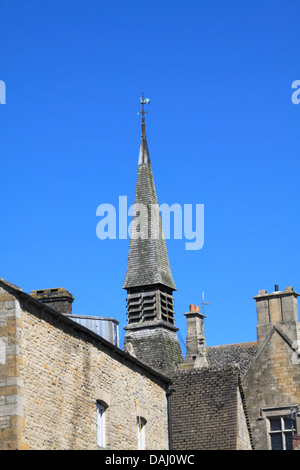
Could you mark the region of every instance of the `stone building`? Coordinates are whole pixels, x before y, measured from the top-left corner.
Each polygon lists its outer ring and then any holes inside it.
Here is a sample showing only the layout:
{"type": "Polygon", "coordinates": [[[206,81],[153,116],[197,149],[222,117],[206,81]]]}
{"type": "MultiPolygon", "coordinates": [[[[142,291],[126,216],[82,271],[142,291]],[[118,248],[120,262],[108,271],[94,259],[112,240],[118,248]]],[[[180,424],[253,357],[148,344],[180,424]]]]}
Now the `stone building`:
{"type": "MultiPolygon", "coordinates": [[[[169,448],[168,421],[168,391],[170,379],[146,365],[51,306],[50,299],[45,303],[24,292],[19,288],[0,278],[0,450],[16,449],[49,450],[66,449],[83,450],[104,448],[134,450],[141,448],[161,450],[169,448]]],[[[54,305],[58,298],[58,293],[54,300],[54,305]]]]}
{"type": "Polygon", "coordinates": [[[140,146],[133,218],[126,276],[123,286],[127,291],[127,322],[124,349],[156,369],[170,376],[173,380],[171,403],[172,448],[178,450],[207,449],[252,449],[251,434],[238,370],[230,366],[223,369],[217,367],[207,370],[203,317],[196,307],[186,314],[188,324],[187,355],[185,361],[178,341],[173,302],[173,293],[176,288],[171,272],[159,209],[146,136],[144,104],[142,100],[142,133],[140,146]],[[217,427],[220,432],[219,438],[214,434],[217,427]]]}
{"type": "Polygon", "coordinates": [[[300,429],[300,340],[300,327],[298,313],[297,294],[291,286],[280,292],[276,285],[274,292],[261,291],[255,296],[257,311],[257,353],[253,361],[250,365],[243,379],[243,384],[255,445],[257,449],[293,450],[293,437],[300,429]]]}
{"type": "MultiPolygon", "coordinates": [[[[300,329],[297,299],[298,295],[291,286],[282,291],[275,285],[275,291],[270,293],[261,290],[255,298],[257,311],[257,342],[206,347],[204,331],[204,316],[199,313],[199,308],[192,305],[189,312],[185,314],[187,318],[187,352],[184,365],[179,364],[177,375],[180,379],[180,371],[186,367],[195,372],[201,373],[218,368],[220,375],[222,370],[226,376],[230,367],[238,367],[242,401],[245,407],[245,414],[251,442],[254,449],[259,450],[292,450],[299,447],[300,412],[300,343],[299,339],[300,329]]],[[[212,403],[218,403],[218,394],[212,399],[209,381],[209,374],[205,379],[198,384],[199,389],[207,390],[205,394],[212,403]]],[[[188,399],[197,410],[197,415],[199,408],[199,399],[189,397],[190,387],[186,387],[185,391],[188,399]]],[[[176,392],[172,398],[174,402],[171,408],[181,407],[182,397],[177,397],[176,392]]],[[[206,419],[207,413],[201,411],[198,420],[198,430],[206,419]]],[[[203,430],[202,438],[198,436],[199,447],[203,449],[203,440],[207,436],[203,430]]],[[[182,415],[186,421],[186,426],[190,425],[190,419],[186,410],[182,415]]],[[[216,448],[216,442],[212,439],[208,444],[211,449],[216,448]]],[[[180,426],[184,429],[183,423],[178,421],[172,428],[180,426]]],[[[172,434],[176,444],[176,430],[172,434]]],[[[217,412],[215,416],[216,423],[219,417],[217,412]]],[[[220,447],[225,448],[225,440],[220,447]]],[[[182,383],[187,383],[184,377],[182,383]]],[[[226,426],[226,420],[221,423],[226,426]]],[[[185,445],[190,445],[188,439],[185,445]]]]}
{"type": "MultiPolygon", "coordinates": [[[[185,314],[187,322],[186,356],[184,360],[177,339],[172,293],[176,288],[172,276],[160,218],[148,208],[158,206],[145,130],[144,102],[142,102],[142,132],[135,200],[135,206],[146,207],[146,237],[134,231],[130,243],[126,278],[123,286],[127,291],[127,323],[125,341],[125,349],[143,361],[171,376],[174,390],[171,398],[172,440],[174,448],[182,450],[195,448],[204,449],[293,449],[293,438],[299,430],[300,383],[299,334],[297,295],[291,287],[280,293],[278,288],[270,294],[263,290],[255,297],[258,317],[257,342],[207,347],[204,332],[204,316],[196,306],[190,306],[190,311],[185,314]],[[148,228],[154,226],[154,237],[148,228]]],[[[136,216],[140,214],[137,208],[133,217],[133,227],[136,216]]]]}
{"type": "Polygon", "coordinates": [[[172,276],[159,210],[146,136],[144,104],[148,101],[142,100],[142,128],[133,218],[126,275],[123,286],[127,293],[127,322],[123,351],[118,346],[117,322],[113,319],[94,318],[72,315],[73,296],[64,289],[33,290],[30,294],[0,278],[0,449],[82,449],[133,450],[137,449],[214,450],[298,449],[300,428],[300,331],[298,314],[297,293],[290,287],[281,292],[277,286],[273,292],[260,291],[255,298],[257,310],[257,342],[207,347],[204,329],[205,316],[195,304],[185,314],[187,325],[186,354],[184,358],[178,340],[173,298],[176,286],[172,276]]]}
{"type": "Polygon", "coordinates": [[[205,317],[197,306],[190,304],[190,310],[185,313],[187,324],[186,354],[184,363],[178,363],[176,372],[171,375],[173,383],[171,388],[175,390],[171,397],[172,435],[172,444],[174,449],[179,450],[250,450],[254,448],[250,424],[241,377],[240,365],[232,360],[222,364],[211,364],[204,332],[204,321],[205,317]]]}

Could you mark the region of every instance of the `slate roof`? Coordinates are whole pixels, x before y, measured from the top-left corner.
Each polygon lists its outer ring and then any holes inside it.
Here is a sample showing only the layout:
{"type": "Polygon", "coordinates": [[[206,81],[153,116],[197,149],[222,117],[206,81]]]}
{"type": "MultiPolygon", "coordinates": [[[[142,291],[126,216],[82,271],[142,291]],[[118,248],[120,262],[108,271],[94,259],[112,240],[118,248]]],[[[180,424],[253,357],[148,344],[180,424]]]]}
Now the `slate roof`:
{"type": "Polygon", "coordinates": [[[252,447],[252,438],[238,366],[228,366],[221,368],[211,367],[178,372],[172,376],[174,392],[171,397],[172,438],[174,450],[236,450],[239,432],[240,420],[237,390],[240,393],[252,447]]]}
{"type": "Polygon", "coordinates": [[[147,208],[147,218],[145,227],[149,230],[136,237],[137,233],[132,231],[131,235],[128,258],[127,271],[123,287],[125,289],[152,285],[157,284],[161,284],[176,291],[176,287],[171,272],[165,239],[163,234],[161,217],[158,211],[158,201],[152,171],[146,136],[143,128],[140,148],[137,181],[136,186],[134,209],[135,216],[132,218],[138,217],[141,221],[141,213],[136,212],[140,206],[147,208]],[[154,224],[155,219],[150,209],[151,205],[155,207],[158,213],[157,224],[154,224]],[[155,226],[155,232],[150,229],[155,226]]]}
{"type": "Polygon", "coordinates": [[[242,379],[255,358],[257,353],[257,342],[247,342],[245,343],[240,343],[225,345],[215,346],[211,346],[207,347],[207,356],[208,364],[214,366],[220,367],[224,367],[235,363],[239,365],[242,379]]]}

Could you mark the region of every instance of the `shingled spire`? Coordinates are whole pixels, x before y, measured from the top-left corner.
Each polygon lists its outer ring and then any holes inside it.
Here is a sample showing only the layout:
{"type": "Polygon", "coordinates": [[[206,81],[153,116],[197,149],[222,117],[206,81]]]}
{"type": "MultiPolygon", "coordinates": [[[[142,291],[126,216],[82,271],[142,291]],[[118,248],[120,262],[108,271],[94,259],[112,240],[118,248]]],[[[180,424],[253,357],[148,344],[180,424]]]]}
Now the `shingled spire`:
{"type": "Polygon", "coordinates": [[[141,98],[142,109],[142,132],[138,164],[138,173],[137,180],[126,277],[123,286],[127,291],[127,322],[124,349],[129,351],[145,362],[154,367],[165,370],[175,370],[177,362],[182,362],[182,356],[176,332],[173,303],[173,292],[176,288],[171,272],[165,239],[164,237],[155,186],[153,177],[145,127],[145,114],[144,105],[151,101],[141,98]]]}
{"type": "Polygon", "coordinates": [[[176,287],[171,272],[165,239],[163,233],[161,218],[159,214],[159,208],[153,176],[145,129],[145,112],[143,109],[142,128],[142,132],[138,164],[138,170],[132,227],[126,277],[123,286],[125,289],[156,284],[162,284],[174,291],[176,287]]]}

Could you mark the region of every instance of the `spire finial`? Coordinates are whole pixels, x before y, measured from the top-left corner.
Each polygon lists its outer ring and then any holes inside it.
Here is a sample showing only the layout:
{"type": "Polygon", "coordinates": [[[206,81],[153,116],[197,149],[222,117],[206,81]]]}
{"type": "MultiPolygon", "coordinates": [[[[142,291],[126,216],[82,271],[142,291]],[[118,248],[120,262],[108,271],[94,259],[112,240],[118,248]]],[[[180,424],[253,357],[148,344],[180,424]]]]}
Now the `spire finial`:
{"type": "Polygon", "coordinates": [[[148,98],[144,98],[144,93],[142,93],[142,97],[140,97],[140,101],[142,105],[142,111],[139,112],[138,115],[142,114],[142,136],[145,136],[145,114],[149,113],[143,109],[145,104],[150,104],[150,99],[148,98]]]}

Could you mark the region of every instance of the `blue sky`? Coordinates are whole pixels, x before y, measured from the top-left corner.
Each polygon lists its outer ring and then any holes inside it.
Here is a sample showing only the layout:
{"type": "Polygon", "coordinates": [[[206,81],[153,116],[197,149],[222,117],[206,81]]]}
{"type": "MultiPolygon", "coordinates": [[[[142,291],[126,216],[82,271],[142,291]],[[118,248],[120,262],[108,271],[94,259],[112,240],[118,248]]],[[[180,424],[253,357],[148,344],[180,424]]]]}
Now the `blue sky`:
{"type": "Polygon", "coordinates": [[[6,83],[6,104],[0,106],[0,132],[1,276],[26,290],[65,286],[75,297],[73,313],[113,317],[119,320],[121,339],[126,321],[126,292],[121,289],[126,270],[129,240],[99,240],[96,235],[98,204],[109,203],[118,206],[119,195],[127,195],[129,204],[133,204],[141,130],[139,98],[143,90],[151,99],[147,121],[147,136],[159,203],[205,204],[205,244],[200,251],[185,251],[185,240],[169,240],[167,244],[172,272],[178,290],[175,294],[176,323],[184,342],[186,334],[185,313],[190,303],[200,305],[203,290],[207,301],[205,330],[208,346],[256,340],[256,311],[253,297],[261,289],[273,290],[276,283],[282,289],[291,285],[300,292],[299,257],[299,135],[300,106],[291,103],[292,81],[300,79],[299,60],[299,2],[292,0],[226,0],[195,1],[165,0],[147,2],[112,0],[0,0],[1,79],[6,83]]]}

